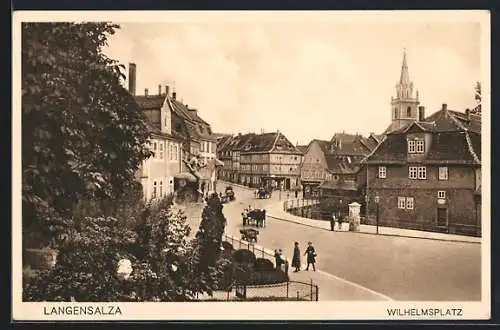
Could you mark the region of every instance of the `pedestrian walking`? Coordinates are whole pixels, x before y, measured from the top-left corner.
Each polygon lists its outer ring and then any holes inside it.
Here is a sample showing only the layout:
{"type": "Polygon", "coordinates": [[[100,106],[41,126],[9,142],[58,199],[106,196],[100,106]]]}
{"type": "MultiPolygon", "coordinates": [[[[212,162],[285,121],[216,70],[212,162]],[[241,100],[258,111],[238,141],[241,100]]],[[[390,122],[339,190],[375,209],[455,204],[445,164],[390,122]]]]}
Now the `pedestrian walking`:
{"type": "Polygon", "coordinates": [[[343,224],[342,214],[339,214],[338,218],[337,222],[338,220],[338,227],[339,231],[342,231],[342,222],[343,224]]]}
{"type": "Polygon", "coordinates": [[[281,268],[282,260],[278,250],[276,249],[274,254],[275,260],[276,270],[280,270],[281,268]]]}
{"type": "Polygon", "coordinates": [[[314,247],[312,246],[312,242],[308,242],[308,247],[306,248],[305,255],[307,255],[307,264],[306,271],[310,270],[309,269],[309,265],[312,264],[313,270],[314,271],[315,271],[316,253],[314,247]]]}
{"type": "Polygon", "coordinates": [[[335,228],[336,216],[334,211],[330,220],[330,223],[331,231],[335,231],[335,228]]]}
{"type": "Polygon", "coordinates": [[[292,260],[292,267],[296,268],[295,269],[294,272],[296,272],[300,271],[301,262],[300,261],[300,253],[299,244],[300,243],[296,242],[294,244],[294,250],[292,260]]]}

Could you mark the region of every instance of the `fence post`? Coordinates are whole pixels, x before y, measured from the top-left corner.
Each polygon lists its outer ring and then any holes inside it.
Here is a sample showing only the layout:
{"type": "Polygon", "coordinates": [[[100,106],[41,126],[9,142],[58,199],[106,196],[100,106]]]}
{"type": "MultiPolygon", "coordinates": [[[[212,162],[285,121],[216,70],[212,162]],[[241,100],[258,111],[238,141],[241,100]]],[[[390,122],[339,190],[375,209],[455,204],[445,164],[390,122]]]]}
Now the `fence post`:
{"type": "Polygon", "coordinates": [[[252,245],[252,251],[255,256],[255,245],[252,245]]]}
{"type": "Polygon", "coordinates": [[[319,287],[317,284],[315,288],[316,290],[316,301],[319,301],[319,287]]]}
{"type": "Polygon", "coordinates": [[[311,277],[310,284],[311,282],[310,287],[310,298],[312,302],[313,299],[313,281],[311,277]]]}
{"type": "Polygon", "coordinates": [[[297,301],[299,301],[299,291],[297,291],[296,298],[297,296],[297,301]]]}
{"type": "Polygon", "coordinates": [[[289,281],[287,281],[286,284],[286,297],[288,300],[289,294],[289,281]]]}

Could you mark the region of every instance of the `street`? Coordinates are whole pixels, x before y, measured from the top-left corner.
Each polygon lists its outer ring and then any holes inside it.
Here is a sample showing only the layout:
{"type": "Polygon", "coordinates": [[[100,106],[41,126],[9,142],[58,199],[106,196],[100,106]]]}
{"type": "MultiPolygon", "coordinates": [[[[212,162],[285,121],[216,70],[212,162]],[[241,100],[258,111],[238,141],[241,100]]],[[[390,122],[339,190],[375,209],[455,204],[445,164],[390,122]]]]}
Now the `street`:
{"type": "MultiPolygon", "coordinates": [[[[401,237],[380,236],[347,232],[332,232],[268,218],[266,228],[260,228],[259,244],[273,250],[279,248],[283,249],[284,254],[291,260],[294,240],[299,242],[302,254],[308,241],[312,241],[318,254],[317,269],[330,275],[332,284],[338,282],[351,287],[348,300],[361,300],[371,290],[396,300],[457,301],[481,300],[481,245],[477,244],[463,243],[401,237]],[[359,287],[368,289],[359,291],[359,287]]],[[[269,204],[279,201],[279,193],[275,192],[270,200],[258,200],[253,195],[253,190],[233,186],[237,200],[224,205],[224,213],[228,222],[226,232],[239,237],[239,230],[242,226],[241,211],[250,204],[254,208],[264,208],[269,204]]],[[[291,274],[293,279],[306,280],[315,279],[318,275],[311,271],[291,274]]],[[[226,183],[218,183],[217,191],[224,191],[226,183]]],[[[286,192],[282,193],[282,200],[286,198],[286,192]]],[[[305,262],[304,256],[301,263],[305,262]]]]}

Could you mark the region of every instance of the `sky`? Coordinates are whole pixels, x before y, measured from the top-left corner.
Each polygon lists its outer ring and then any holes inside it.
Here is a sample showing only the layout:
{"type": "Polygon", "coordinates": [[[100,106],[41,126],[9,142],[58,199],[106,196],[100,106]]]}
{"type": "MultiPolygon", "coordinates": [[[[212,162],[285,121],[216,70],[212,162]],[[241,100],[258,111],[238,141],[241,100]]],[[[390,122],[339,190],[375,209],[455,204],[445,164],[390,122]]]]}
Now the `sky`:
{"type": "Polygon", "coordinates": [[[406,47],[410,78],[419,92],[421,104],[426,107],[426,116],[438,110],[444,102],[448,108],[461,111],[474,105],[474,85],[481,80],[480,54],[480,23],[463,21],[451,22],[403,20],[337,20],[333,14],[330,19],[314,20],[309,18],[289,20],[237,20],[199,21],[193,20],[153,23],[134,22],[118,23],[122,27],[111,37],[104,53],[128,66],[131,61],[137,65],[137,94],[143,94],[146,87],[151,95],[158,92],[158,84],[175,86],[177,98],[197,110],[201,117],[211,124],[213,131],[223,133],[269,132],[278,130],[284,133],[292,143],[306,144],[312,139],[330,139],[336,132],[357,133],[365,135],[383,132],[391,120],[390,96],[395,96],[401,69],[403,51],[406,47]]]}

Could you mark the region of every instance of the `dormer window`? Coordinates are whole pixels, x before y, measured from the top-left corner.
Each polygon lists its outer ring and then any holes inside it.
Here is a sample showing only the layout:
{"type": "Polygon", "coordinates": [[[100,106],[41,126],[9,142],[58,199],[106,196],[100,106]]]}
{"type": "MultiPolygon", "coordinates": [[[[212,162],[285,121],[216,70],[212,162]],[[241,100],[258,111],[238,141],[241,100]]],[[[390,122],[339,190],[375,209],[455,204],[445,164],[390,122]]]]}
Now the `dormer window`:
{"type": "Polygon", "coordinates": [[[423,139],[420,139],[416,140],[416,153],[424,153],[425,148],[424,145],[424,141],[423,139]]]}
{"type": "Polygon", "coordinates": [[[414,139],[408,139],[408,153],[424,153],[425,151],[425,140],[422,138],[416,138],[414,139]]]}

